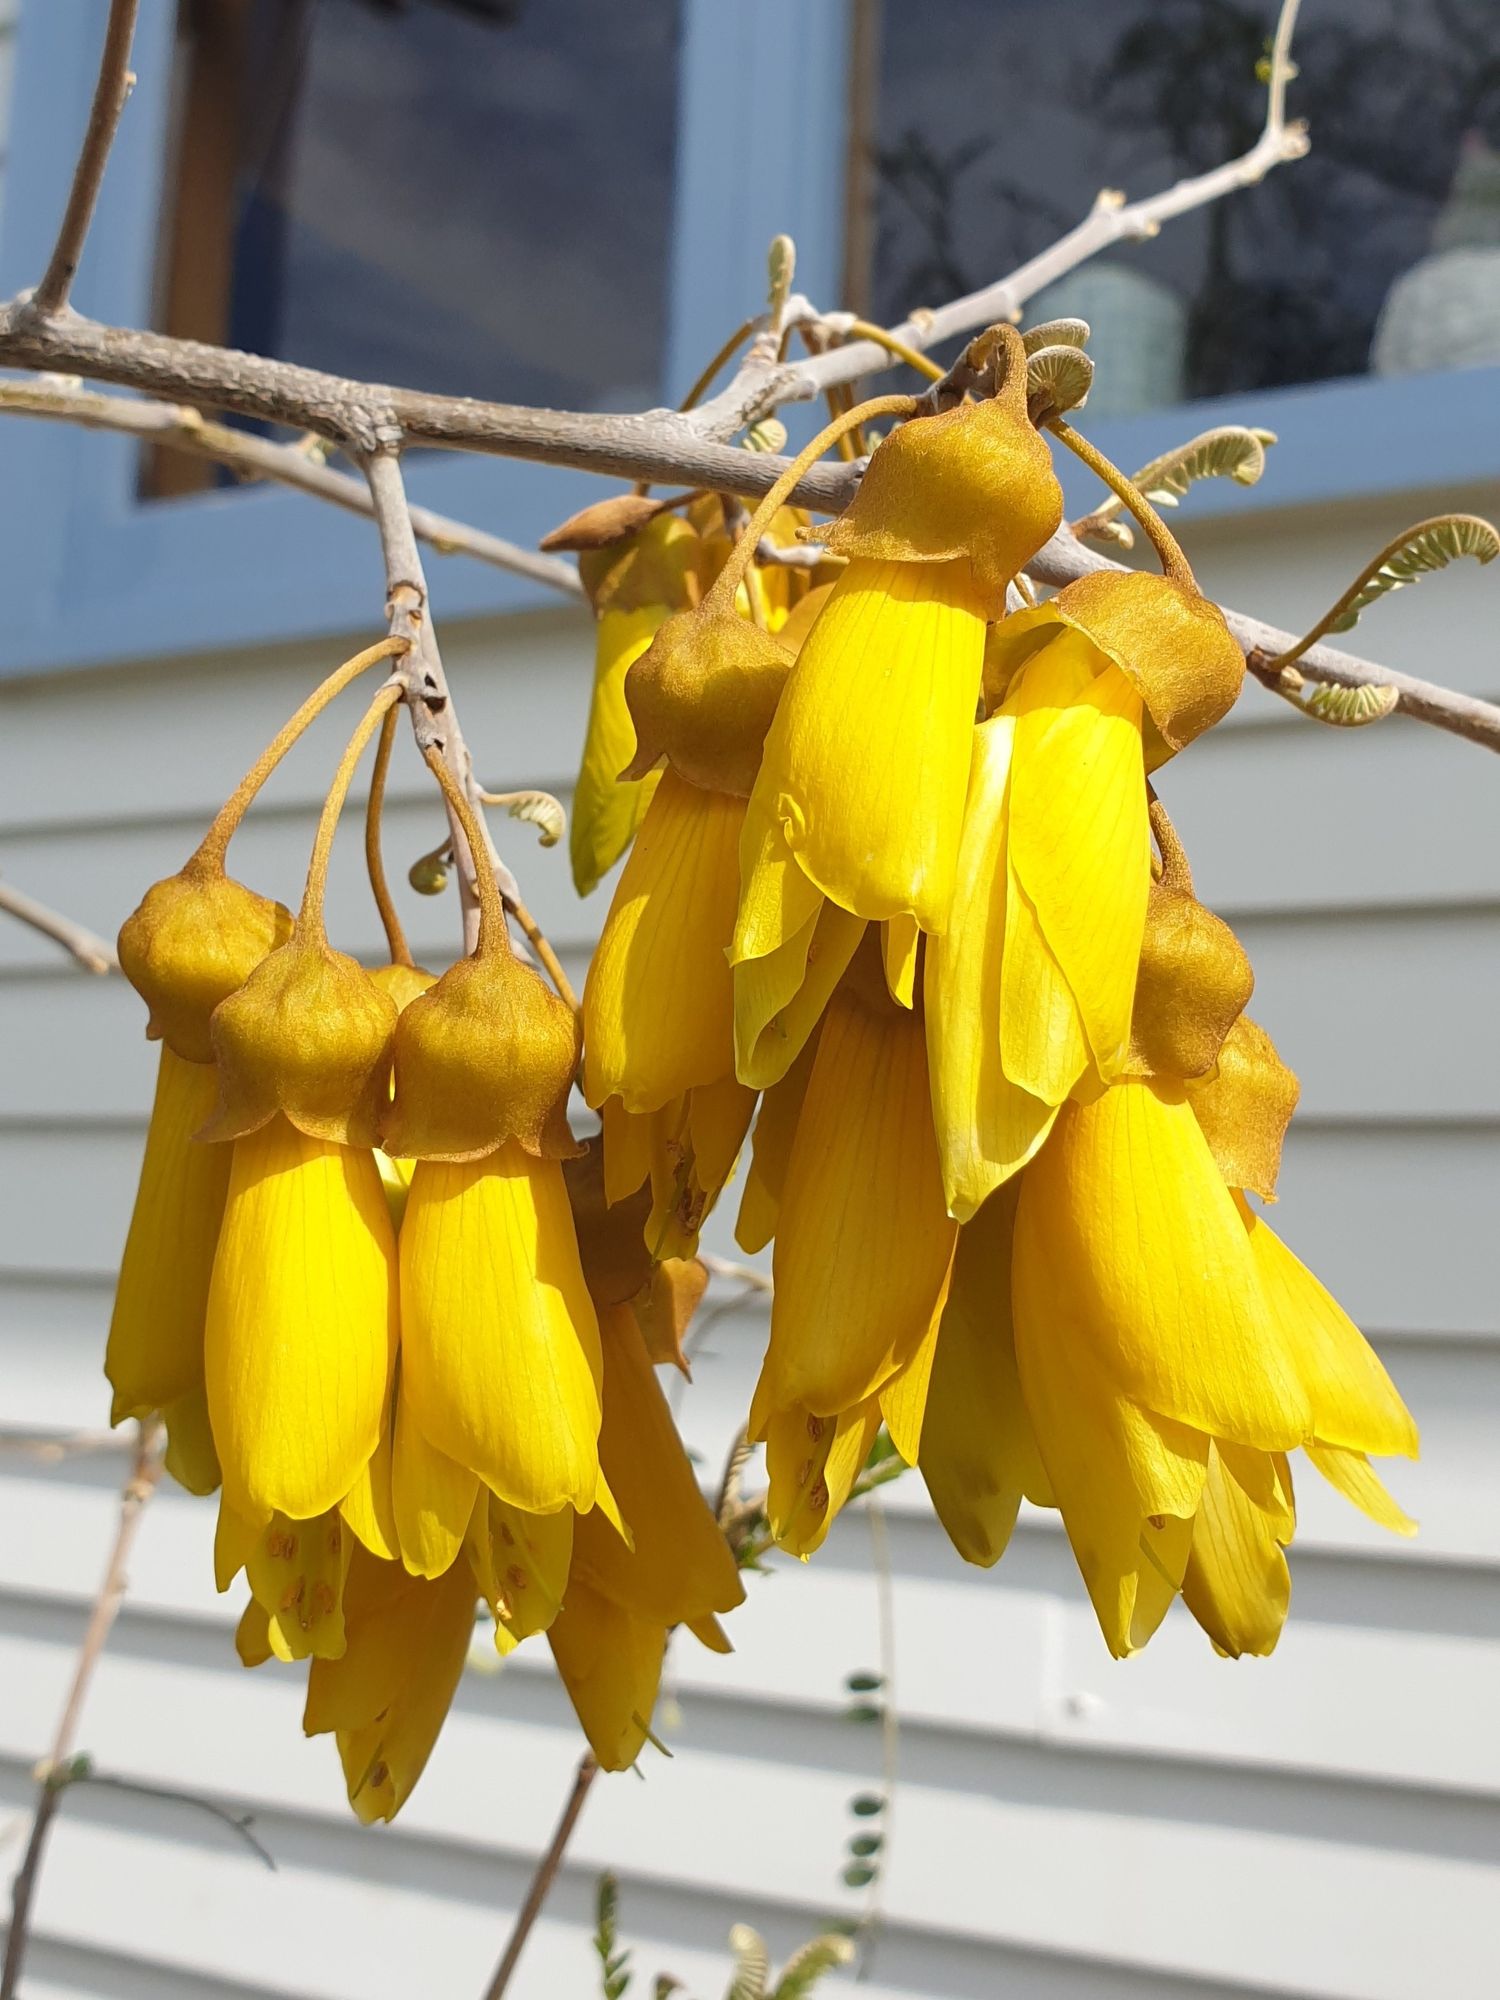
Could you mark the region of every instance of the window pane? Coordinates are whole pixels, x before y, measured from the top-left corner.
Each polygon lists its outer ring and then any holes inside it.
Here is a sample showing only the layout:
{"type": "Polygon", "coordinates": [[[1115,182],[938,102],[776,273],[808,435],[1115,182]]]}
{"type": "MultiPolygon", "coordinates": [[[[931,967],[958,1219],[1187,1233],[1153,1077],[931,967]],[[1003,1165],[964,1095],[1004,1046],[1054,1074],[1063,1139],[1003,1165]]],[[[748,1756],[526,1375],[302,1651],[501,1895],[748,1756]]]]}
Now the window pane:
{"type": "Polygon", "coordinates": [[[599,6],[596,0],[183,0],[175,212],[160,317],[176,329],[337,372],[451,393],[563,406],[642,406],[659,397],[676,133],[677,0],[599,6]]]}
{"type": "MultiPolygon", "coordinates": [[[[1289,110],[1310,121],[1314,148],[1306,160],[1276,169],[1263,184],[1169,223],[1154,241],[1109,249],[1033,302],[1028,321],[1074,313],[1091,321],[1097,373],[1089,410],[1104,415],[1238,390],[1360,374],[1500,362],[1500,8],[1491,0],[1303,0],[1289,110]]],[[[884,6],[871,156],[858,174],[874,206],[870,305],[886,323],[1002,276],[1085,215],[1099,189],[1118,186],[1135,198],[1218,164],[1254,143],[1266,100],[1256,73],[1278,10],[1273,0],[927,0],[923,7],[884,6]]]]}

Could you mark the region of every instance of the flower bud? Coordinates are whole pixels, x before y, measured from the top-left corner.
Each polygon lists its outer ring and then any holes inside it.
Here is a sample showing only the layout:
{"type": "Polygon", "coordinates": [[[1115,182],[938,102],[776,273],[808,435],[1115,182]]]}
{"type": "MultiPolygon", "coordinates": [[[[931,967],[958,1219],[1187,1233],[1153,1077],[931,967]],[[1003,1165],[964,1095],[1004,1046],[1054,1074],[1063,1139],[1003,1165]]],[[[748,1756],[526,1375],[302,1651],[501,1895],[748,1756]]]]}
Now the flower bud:
{"type": "Polygon", "coordinates": [[[1248,957],[1229,926],[1182,889],[1158,880],[1151,887],[1133,1007],[1129,1073],[1187,1080],[1205,1076],[1218,1060],[1223,1043],[1250,999],[1254,981],[1248,957]]]}
{"type": "Polygon", "coordinates": [[[153,885],[119,932],[119,956],[124,973],[149,1006],[148,1037],[165,1041],[183,1059],[206,1064],[214,1058],[208,1020],[218,1004],[241,985],[263,958],[292,934],[290,911],[226,876],[221,868],[191,862],[179,873],[153,885]]]}
{"type": "Polygon", "coordinates": [[[566,1158],[579,1151],[567,1124],[566,1105],[580,1053],[581,1029],[571,1010],[504,944],[458,962],[400,1014],[394,1046],[395,1093],[385,1120],[382,1146],[391,1156],[460,1162],[481,1159],[512,1139],[533,1157],[566,1158]]]}
{"type": "Polygon", "coordinates": [[[625,677],[625,694],[636,732],[637,752],[621,776],[628,779],[642,778],[664,757],[689,784],[739,797],[749,797],[759,768],[763,745],[793,658],[775,639],[742,617],[705,608],[669,618],[625,677]]]}
{"type": "Polygon", "coordinates": [[[392,1034],[397,1016],[396,1004],[352,958],[298,935],[263,960],[246,982],[214,1011],[211,1036],[220,1079],[219,1106],[199,1137],[208,1140],[236,1139],[258,1129],[279,1111],[305,1135],[345,1146],[373,1147],[388,1098],[392,1034]]]}

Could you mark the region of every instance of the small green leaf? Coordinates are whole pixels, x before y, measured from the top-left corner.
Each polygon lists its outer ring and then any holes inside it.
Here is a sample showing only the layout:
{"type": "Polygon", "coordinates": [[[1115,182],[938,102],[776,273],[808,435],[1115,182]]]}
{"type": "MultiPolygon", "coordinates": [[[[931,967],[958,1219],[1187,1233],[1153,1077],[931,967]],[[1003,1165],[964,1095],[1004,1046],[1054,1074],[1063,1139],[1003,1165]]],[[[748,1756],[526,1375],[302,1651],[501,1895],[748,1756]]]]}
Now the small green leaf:
{"type": "Polygon", "coordinates": [[[850,1802],[849,1809],[855,1816],[865,1818],[877,1816],[884,1811],[886,1802],[881,1795],[866,1793],[855,1796],[850,1802]]]}
{"type": "Polygon", "coordinates": [[[769,1954],[763,1938],[751,1926],[737,1923],[730,1931],[728,1940],[735,1968],[725,2000],[763,2000],[769,1975],[769,1954]]]}
{"type": "Polygon", "coordinates": [[[867,1858],[878,1853],[883,1845],[883,1836],[878,1833],[853,1836],[848,1843],[850,1853],[859,1858],[867,1858]]]}
{"type": "Polygon", "coordinates": [[[829,1931],[812,1940],[801,1948],[785,1966],[772,2000],[803,2000],[830,1970],[852,1963],[855,1954],[853,1945],[848,1937],[835,1931],[829,1931]]]}
{"type": "Polygon", "coordinates": [[[1086,347],[1090,334],[1089,324],[1080,318],[1062,318],[1039,323],[1022,334],[1023,349],[1029,357],[1049,347],[1069,347],[1080,349],[1086,347]]]}
{"type": "MultiPolygon", "coordinates": [[[[1195,483],[1208,478],[1227,477],[1245,486],[1255,484],[1264,473],[1267,447],[1277,442],[1274,432],[1260,428],[1232,425],[1213,428],[1158,457],[1133,475],[1132,482],[1155,505],[1174,508],[1195,483]]],[[[1132,547],[1135,535],[1125,521],[1117,519],[1124,503],[1114,495],[1073,526],[1078,535],[1132,547]]]]}
{"type": "Polygon", "coordinates": [[[852,1693],[868,1693],[880,1690],[884,1685],[884,1677],[877,1672],[861,1671],[851,1673],[846,1677],[845,1686],[852,1693]]]}
{"type": "Polygon", "coordinates": [[[851,1705],[845,1712],[845,1717],[848,1721],[858,1724],[878,1724],[884,1720],[884,1710],[880,1705],[865,1703],[851,1705]]]}
{"type": "Polygon", "coordinates": [[[843,1871],[842,1879],[846,1886],[853,1888],[859,1888],[867,1886],[875,1879],[876,1870],[871,1864],[862,1861],[850,1863],[843,1871]]]}
{"type": "Polygon", "coordinates": [[[1029,356],[1027,367],[1028,401],[1038,422],[1076,408],[1086,400],[1093,382],[1094,363],[1079,346],[1055,345],[1041,348],[1029,356]]]}
{"type": "Polygon", "coordinates": [[[1378,566],[1341,604],[1338,614],[1326,629],[1333,633],[1345,633],[1356,624],[1362,611],[1382,596],[1406,586],[1466,555],[1485,565],[1500,554],[1500,535],[1491,523],[1477,516],[1455,514],[1442,516],[1419,523],[1382,553],[1378,566]]]}

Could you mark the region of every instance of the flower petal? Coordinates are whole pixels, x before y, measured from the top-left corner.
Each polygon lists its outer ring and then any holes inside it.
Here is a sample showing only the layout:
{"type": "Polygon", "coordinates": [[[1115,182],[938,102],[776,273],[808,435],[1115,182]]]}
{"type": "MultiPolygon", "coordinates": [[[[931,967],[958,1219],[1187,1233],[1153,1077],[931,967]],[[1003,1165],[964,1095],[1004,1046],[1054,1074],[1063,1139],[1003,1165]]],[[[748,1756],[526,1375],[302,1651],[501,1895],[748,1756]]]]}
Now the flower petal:
{"type": "Polygon", "coordinates": [[[267,1615],[267,1642],[274,1656],[285,1663],[310,1658],[339,1658],[346,1648],[343,1597],[353,1541],[336,1510],[312,1520],[294,1521],[275,1514],[247,1551],[245,1568],[253,1596],[267,1615]]]}
{"type": "Polygon", "coordinates": [[[572,1582],[565,1606],[549,1627],[547,1635],[559,1673],[595,1757],[604,1770],[628,1770],[644,1747],[657,1697],[667,1632],[660,1623],[631,1613],[582,1582],[572,1582]]]}
{"type": "Polygon", "coordinates": [[[378,1445],[397,1339],[396,1244],[373,1155],[306,1136],[279,1115],[234,1145],[229,1189],[209,1297],[204,1341],[208,1405],[227,1495],[238,1512],[257,1525],[277,1511],[304,1520],[339,1505],[378,1445]]]}
{"type": "Polygon", "coordinates": [[[889,992],[896,1003],[909,1009],[913,1005],[920,933],[914,918],[905,914],[888,919],[883,925],[881,938],[883,963],[889,992]]]}
{"type": "Polygon", "coordinates": [[[781,1410],[772,1418],[766,1432],[766,1458],[768,1478],[767,1517],[776,1545],[805,1560],[821,1546],[833,1521],[846,1502],[873,1445],[880,1422],[879,1406],[873,1396],[850,1410],[822,1418],[797,1405],[781,1410]]]}
{"type": "Polygon", "coordinates": [[[1140,697],[1117,668],[1089,671],[1099,656],[1084,636],[1065,629],[1028,664],[1010,704],[1016,713],[1016,740],[1010,788],[1008,849],[1018,881],[1037,913],[1041,930],[1076,1000],[1093,1058],[1106,1082],[1121,1072],[1128,1058],[1133,1004],[1151,877],[1140,697]]]}
{"type": "Polygon", "coordinates": [[[480,1489],[477,1474],[440,1451],[427,1439],[414,1415],[408,1398],[398,1392],[395,1400],[394,1437],[391,1476],[392,1505],[401,1559],[412,1573],[432,1580],[443,1574],[459,1556],[480,1489]]]}
{"type": "Polygon", "coordinates": [[[1011,1314],[1011,1251],[1018,1188],[1013,1181],[994,1196],[960,1232],[951,1288],[943,1315],[928,1393],[919,1464],[939,1520],[963,1559],[986,1567],[997,1561],[1008,1543],[1023,1494],[1042,1504],[1054,1504],[1021,1395],[1011,1314]]]}
{"type": "Polygon", "coordinates": [[[1293,1527],[1290,1474],[1283,1454],[1261,1455],[1263,1465],[1274,1466],[1276,1475],[1271,1504],[1260,1504],[1237,1476],[1236,1455],[1211,1448],[1203,1496],[1193,1528],[1192,1548],[1182,1586],[1183,1601],[1219,1651],[1230,1657],[1270,1655],[1279,1640],[1290,1602],[1291,1582],[1284,1551],[1293,1527]]]}
{"type": "Polygon", "coordinates": [[[1021,885],[1007,853],[1003,906],[1004,943],[1000,979],[1000,1049],[1003,1074],[1017,1087],[1045,1105],[1056,1106],[1068,1097],[1090,1066],[1090,1051],[1078,1003],[1045,937],[1037,912],[1021,885]]]}
{"type": "Polygon", "coordinates": [[[851,560],[795,660],[768,736],[758,793],[771,806],[802,871],[825,895],[860,917],[884,919],[910,912],[924,931],[944,930],[953,889],[972,726],[982,673],[985,612],[967,563],[894,563],[851,560]]]}
{"type": "Polygon", "coordinates": [[[640,780],[621,780],[619,775],[635,755],[636,735],[624,694],[625,675],[669,614],[669,606],[659,603],[627,609],[606,609],[599,618],[596,636],[595,673],[580,769],[571,804],[568,851],[577,894],[587,896],[628,846],[656,789],[659,773],[640,780]]]}
{"type": "Polygon", "coordinates": [[[1386,1489],[1364,1454],[1314,1442],[1306,1448],[1309,1459],[1320,1474],[1377,1525],[1403,1536],[1415,1535],[1419,1525],[1400,1508],[1386,1489]]]}
{"type": "Polygon", "coordinates": [[[787,941],[763,957],[744,959],[733,967],[736,1069],[742,1083],[766,1090],[782,1078],[803,1049],[864,934],[865,922],[822,898],[813,917],[787,941]]]}
{"type": "Polygon", "coordinates": [[[1419,1456],[1417,1427],[1380,1360],[1339,1304],[1239,1193],[1235,1198],[1268,1302],[1285,1342],[1293,1351],[1312,1406],[1313,1433],[1320,1444],[1383,1456],[1419,1456]]]}
{"type": "Polygon", "coordinates": [[[561,1607],[566,1592],[578,1517],[569,1507],[547,1515],[526,1514],[487,1493],[480,1496],[470,1525],[466,1546],[481,1596],[487,1601],[497,1626],[497,1644],[503,1649],[548,1628],[561,1607]]]}
{"type": "Polygon", "coordinates": [[[631,1112],[649,1112],[695,1084],[712,1082],[734,1069],[733,981],[725,954],[734,930],[739,881],[739,838],[745,807],[742,801],[696,788],[668,771],[652,800],[617,888],[586,980],[583,998],[585,1097],[595,1108],[614,1093],[631,1112]]]}
{"type": "Polygon", "coordinates": [[[1059,1344],[1084,1354],[1103,1381],[1147,1410],[1215,1436],[1268,1451],[1290,1448],[1312,1435],[1312,1415],[1292,1341],[1270,1312],[1242,1222],[1180,1088],[1132,1080],[1114,1086],[1090,1105],[1070,1104],[1023,1178],[1016,1230],[1017,1285],[1024,1269],[1038,1311],[1059,1344]]]}
{"type": "Polygon", "coordinates": [[[512,1144],[476,1163],[418,1162],[400,1240],[402,1308],[402,1391],[428,1440],[474,1472],[500,1497],[528,1512],[548,1513],[566,1504],[585,1511],[595,1503],[601,1366],[597,1324],[581,1270],[562,1171],[556,1162],[535,1160],[512,1144]]]}
{"type": "Polygon", "coordinates": [[[1049,1132],[1056,1109],[1011,1081],[1002,1067],[1000,1022],[1009,998],[1002,977],[1006,917],[1005,802],[1014,733],[1013,717],[1001,716],[975,728],[968,799],[949,931],[927,943],[924,966],[924,1002],[933,1110],[949,1214],[967,1223],[989,1194],[1029,1159],[1049,1132]]]}
{"type": "Polygon", "coordinates": [[[204,1325],[214,1257],[230,1176],[230,1148],[197,1143],[192,1136],[212,1113],[218,1094],[213,1065],[187,1062],[163,1042],[139,1185],[120,1268],[104,1366],[114,1392],[110,1422],[147,1415],[202,1387],[204,1325]]]}
{"type": "Polygon", "coordinates": [[[749,1255],[762,1250],[775,1234],[791,1152],[818,1045],[816,1037],[808,1042],[784,1077],[762,1094],[751,1138],[751,1161],[746,1176],[735,1231],[736,1242],[749,1255]]]}
{"type": "Polygon", "coordinates": [[[729,958],[733,966],[778,951],[813,921],[824,899],[798,865],[776,814],[776,777],[763,762],[744,817],[740,841],[740,898],[729,958]]]}
{"type": "Polygon", "coordinates": [[[945,1212],[932,1123],[921,1022],[888,1006],[879,1016],[843,992],[829,1006],[791,1152],[776,1239],[771,1336],[763,1379],[771,1410],[799,1403],[825,1417],[850,1408],[873,1393],[919,1345],[947,1283],[957,1231],[945,1212]]]}

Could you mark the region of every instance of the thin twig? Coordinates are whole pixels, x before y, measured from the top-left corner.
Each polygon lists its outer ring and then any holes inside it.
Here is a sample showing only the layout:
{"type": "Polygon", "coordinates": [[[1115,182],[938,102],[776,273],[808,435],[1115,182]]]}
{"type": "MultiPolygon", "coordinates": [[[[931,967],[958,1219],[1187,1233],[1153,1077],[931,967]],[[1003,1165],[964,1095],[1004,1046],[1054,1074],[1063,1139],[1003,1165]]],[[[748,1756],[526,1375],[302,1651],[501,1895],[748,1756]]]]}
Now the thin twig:
{"type": "Polygon", "coordinates": [[[101,975],[120,970],[114,949],[108,942],[75,921],[54,911],[7,883],[0,881],[0,910],[50,938],[70,953],[80,966],[91,973],[101,975]]]}
{"type": "Polygon", "coordinates": [[[880,1502],[871,1496],[866,1511],[877,1596],[879,1667],[881,1678],[882,1784],[885,1808],[881,1818],[882,1843],[861,1928],[862,1946],[856,1981],[866,1980],[873,1967],[883,1913],[883,1886],[890,1853],[892,1824],[899,1773],[899,1715],[896,1705],[896,1628],[893,1575],[888,1530],[880,1502]]]}
{"type": "MultiPolygon", "coordinates": [[[[365,481],[330,467],[301,444],[283,444],[206,419],[192,406],[107,394],[69,381],[0,382],[0,413],[64,420],[85,428],[134,436],[224,466],[246,480],[270,480],[371,519],[375,510],[365,481]]],[[[584,594],[575,566],[563,560],[521,547],[505,539],[421,506],[409,507],[414,534],[441,554],[464,554],[576,598],[584,594]]]]}
{"type": "Polygon", "coordinates": [[[138,0],[111,0],[97,82],[84,138],[61,225],[46,271],[30,300],[31,310],[44,320],[62,312],[66,307],[96,204],[113,140],[134,79],[128,67],[138,10],[138,0]]]}
{"type": "MultiPolygon", "coordinates": [[[[1292,75],[1291,46],[1301,0],[1283,0],[1268,65],[1266,118],[1260,135],[1246,153],[1203,174],[1182,179],[1164,191],[1132,203],[1116,190],[1102,190],[1088,216],[1054,244],[998,282],[932,310],[922,310],[888,332],[888,337],[919,353],[986,324],[1018,317],[1024,305],[1043,289],[1113,243],[1154,237],[1165,222],[1260,181],[1276,166],[1305,156],[1309,143],[1305,125],[1285,117],[1285,89],[1292,75]]],[[[891,352],[869,340],[834,346],[806,360],[778,367],[745,365],[723,393],[703,404],[694,419],[720,436],[786,401],[811,400],[832,386],[872,375],[896,365],[891,352]]]]}
{"type": "Polygon", "coordinates": [[[540,1858],[505,1949],[484,1995],[484,2000],[502,2000],[534,1926],[559,1871],[567,1847],[599,1767],[592,1753],[586,1751],[579,1761],[570,1791],[547,1848],[540,1858]]]}
{"type": "Polygon", "coordinates": [[[162,1426],[155,1418],[140,1423],[129,1476],[122,1490],[115,1539],[79,1651],[71,1681],[50,1749],[37,1769],[38,1795],[26,1849],[12,1888],[12,1912],[0,1985],[0,2000],[15,2000],[28,1944],[30,1915],[49,1830],[70,1779],[69,1767],[81,1715],[94,1674],[127,1588],[127,1564],[148,1502],[161,1476],[162,1426]]]}
{"type": "Polygon", "coordinates": [[[274,1856],[253,1832],[254,1814],[238,1814],[205,1795],[145,1781],[102,1772],[89,1768],[77,1773],[69,1782],[100,1787],[132,1795],[185,1806],[208,1815],[227,1827],[254,1853],[270,1872],[278,1872],[274,1856]]]}

